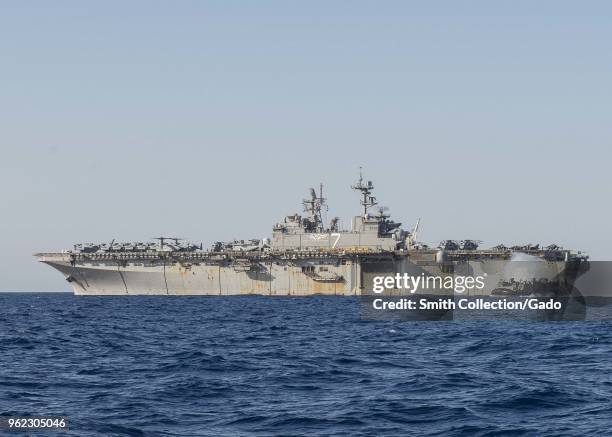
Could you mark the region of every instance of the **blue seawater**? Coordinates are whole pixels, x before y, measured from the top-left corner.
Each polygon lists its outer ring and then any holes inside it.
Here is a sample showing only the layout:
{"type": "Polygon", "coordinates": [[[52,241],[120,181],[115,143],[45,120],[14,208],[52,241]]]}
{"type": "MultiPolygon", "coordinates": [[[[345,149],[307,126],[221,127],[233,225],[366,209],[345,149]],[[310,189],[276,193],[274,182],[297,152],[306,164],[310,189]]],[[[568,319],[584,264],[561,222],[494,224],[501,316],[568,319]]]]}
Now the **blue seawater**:
{"type": "Polygon", "coordinates": [[[374,322],[360,320],[358,299],[325,297],[292,298],[245,297],[80,297],[59,293],[0,293],[0,415],[66,415],[70,422],[70,436],[179,436],[302,435],[306,436],[485,435],[535,435],[542,436],[606,434],[612,433],[612,325],[607,322],[523,322],[519,321],[455,322],[374,322]]]}

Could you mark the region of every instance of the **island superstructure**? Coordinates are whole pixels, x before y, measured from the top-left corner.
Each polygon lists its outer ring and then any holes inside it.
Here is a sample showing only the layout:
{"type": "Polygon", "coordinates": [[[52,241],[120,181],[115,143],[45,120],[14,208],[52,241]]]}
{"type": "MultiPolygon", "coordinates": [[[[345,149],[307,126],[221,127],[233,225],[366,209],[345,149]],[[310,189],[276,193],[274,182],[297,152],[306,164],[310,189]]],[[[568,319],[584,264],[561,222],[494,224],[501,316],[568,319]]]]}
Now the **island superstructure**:
{"type": "Polygon", "coordinates": [[[509,281],[506,265],[519,254],[539,263],[548,278],[568,277],[567,272],[577,270],[587,260],[583,254],[551,245],[544,247],[529,245],[508,247],[500,245],[490,249],[479,249],[479,242],[474,240],[445,240],[437,247],[430,247],[417,241],[419,223],[409,231],[403,229],[401,223],[393,221],[385,208],[376,208],[378,203],[373,194],[374,186],[371,181],[365,181],[360,173],[359,180],[350,187],[359,193],[361,210],[351,221],[350,230],[341,230],[337,216],[325,225],[322,213],[327,207],[322,188],[310,190],[309,196],[302,201],[303,213],[289,215],[273,226],[272,239],[256,239],[214,243],[211,248],[206,249],[200,244],[190,244],[176,238],[158,237],[156,243],[130,243],[76,244],[72,250],[34,255],[42,262],[60,271],[78,295],[232,295],[255,294],[275,296],[314,295],[340,295],[351,296],[371,293],[373,277],[383,275],[482,275],[488,278],[486,289],[473,291],[482,294],[493,294],[505,289],[500,286],[509,281]]]}

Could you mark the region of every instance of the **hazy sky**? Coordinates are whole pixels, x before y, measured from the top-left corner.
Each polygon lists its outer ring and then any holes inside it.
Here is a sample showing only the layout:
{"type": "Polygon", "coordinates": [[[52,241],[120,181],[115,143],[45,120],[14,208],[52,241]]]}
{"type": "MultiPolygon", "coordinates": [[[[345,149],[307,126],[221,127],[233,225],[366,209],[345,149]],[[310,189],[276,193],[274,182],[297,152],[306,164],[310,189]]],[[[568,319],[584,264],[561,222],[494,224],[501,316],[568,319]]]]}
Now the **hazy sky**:
{"type": "Polygon", "coordinates": [[[208,243],[218,240],[271,236],[272,223],[299,209],[308,187],[324,182],[330,205],[329,216],[340,215],[345,227],[359,208],[357,194],[349,190],[362,164],[367,177],[374,180],[379,201],[408,228],[421,216],[423,240],[478,238],[487,244],[552,243],[587,251],[593,258],[610,260],[610,226],[612,183],[612,7],[610,2],[566,1],[382,1],[234,2],[227,1],[3,2],[0,13],[0,243],[0,290],[69,290],[61,274],[33,260],[32,253],[65,248],[82,241],[143,240],[165,233],[208,243]]]}

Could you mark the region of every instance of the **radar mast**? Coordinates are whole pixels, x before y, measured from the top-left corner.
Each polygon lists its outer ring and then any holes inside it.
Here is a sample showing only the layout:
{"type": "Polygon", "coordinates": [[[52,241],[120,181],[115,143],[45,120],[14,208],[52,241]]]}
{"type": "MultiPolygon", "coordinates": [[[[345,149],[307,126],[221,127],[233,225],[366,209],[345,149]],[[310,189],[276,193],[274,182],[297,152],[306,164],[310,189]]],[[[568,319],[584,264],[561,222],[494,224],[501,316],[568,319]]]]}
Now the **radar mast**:
{"type": "Polygon", "coordinates": [[[362,167],[360,167],[359,179],[357,183],[351,186],[351,188],[357,191],[360,191],[363,198],[362,198],[360,202],[363,208],[363,215],[365,218],[368,214],[368,209],[376,205],[377,205],[376,198],[371,195],[374,188],[372,181],[367,181],[367,185],[363,180],[362,171],[362,167]]]}
{"type": "Polygon", "coordinates": [[[305,222],[307,230],[315,232],[323,232],[324,228],[322,214],[322,210],[326,205],[326,200],[323,196],[323,184],[321,183],[319,187],[319,194],[318,196],[314,188],[310,188],[310,199],[303,199],[304,212],[308,213],[308,217],[305,222]]]}

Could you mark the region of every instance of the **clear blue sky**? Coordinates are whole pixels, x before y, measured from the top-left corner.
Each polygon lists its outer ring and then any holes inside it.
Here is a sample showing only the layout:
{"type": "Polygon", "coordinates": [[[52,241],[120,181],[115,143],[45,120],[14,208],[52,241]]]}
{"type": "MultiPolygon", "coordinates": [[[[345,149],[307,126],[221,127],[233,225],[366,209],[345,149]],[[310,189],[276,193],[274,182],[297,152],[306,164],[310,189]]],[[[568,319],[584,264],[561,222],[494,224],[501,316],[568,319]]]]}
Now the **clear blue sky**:
{"type": "Polygon", "coordinates": [[[322,181],[328,188],[331,215],[341,215],[345,227],[358,208],[358,197],[349,190],[361,164],[376,185],[380,202],[409,227],[422,216],[424,240],[479,238],[489,245],[537,242],[583,249],[597,259],[610,259],[612,84],[612,3],[603,1],[293,2],[170,1],[158,2],[15,1],[2,3],[0,17],[0,224],[0,290],[68,290],[60,274],[34,261],[33,252],[66,248],[79,241],[142,240],[167,232],[209,244],[217,239],[269,237],[273,222],[298,209],[308,187],[322,181]]]}

